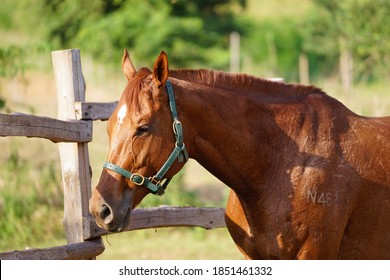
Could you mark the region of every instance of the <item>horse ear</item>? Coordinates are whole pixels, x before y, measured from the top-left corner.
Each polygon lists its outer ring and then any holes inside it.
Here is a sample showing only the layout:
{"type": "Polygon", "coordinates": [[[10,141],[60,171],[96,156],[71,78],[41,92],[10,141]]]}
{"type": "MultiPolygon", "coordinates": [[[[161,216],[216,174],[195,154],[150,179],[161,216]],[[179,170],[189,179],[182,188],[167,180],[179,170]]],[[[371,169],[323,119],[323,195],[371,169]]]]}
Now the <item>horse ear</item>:
{"type": "Polygon", "coordinates": [[[162,51],[157,59],[154,64],[153,75],[154,73],[154,79],[156,83],[159,88],[164,85],[165,85],[167,78],[168,80],[169,73],[168,62],[168,58],[165,52],[163,51],[162,51]]]}
{"type": "Polygon", "coordinates": [[[133,78],[134,78],[137,72],[133,64],[130,59],[128,52],[125,48],[124,51],[124,53],[122,59],[122,71],[126,77],[129,81],[133,78]]]}

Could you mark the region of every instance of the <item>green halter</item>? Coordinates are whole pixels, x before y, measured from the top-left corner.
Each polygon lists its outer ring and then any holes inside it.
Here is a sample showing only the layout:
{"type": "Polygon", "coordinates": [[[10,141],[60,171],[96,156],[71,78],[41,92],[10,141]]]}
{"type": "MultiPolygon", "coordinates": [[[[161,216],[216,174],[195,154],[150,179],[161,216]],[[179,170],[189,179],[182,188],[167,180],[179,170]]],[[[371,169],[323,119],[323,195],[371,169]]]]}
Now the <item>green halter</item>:
{"type": "Polygon", "coordinates": [[[167,186],[171,179],[164,178],[165,174],[173,164],[177,158],[180,162],[186,162],[188,159],[188,153],[185,146],[183,138],[183,130],[182,125],[178,118],[178,115],[176,105],[175,98],[172,86],[169,80],[167,80],[165,86],[168,94],[169,102],[170,109],[173,121],[173,131],[176,139],[175,146],[172,152],[166,161],[157,173],[157,174],[151,177],[147,178],[142,175],[125,170],[118,166],[108,162],[105,162],[103,166],[105,168],[113,171],[127,178],[132,182],[137,185],[142,185],[148,188],[153,194],[158,195],[163,195],[167,186]]]}

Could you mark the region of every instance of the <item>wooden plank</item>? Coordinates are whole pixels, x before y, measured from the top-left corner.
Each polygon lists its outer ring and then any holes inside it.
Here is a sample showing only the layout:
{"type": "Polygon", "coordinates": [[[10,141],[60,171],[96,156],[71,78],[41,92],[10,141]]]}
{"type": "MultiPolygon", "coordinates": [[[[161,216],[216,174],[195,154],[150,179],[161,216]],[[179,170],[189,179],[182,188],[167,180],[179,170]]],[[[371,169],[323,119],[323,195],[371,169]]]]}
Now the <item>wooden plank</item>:
{"type": "Polygon", "coordinates": [[[81,243],[77,243],[69,245],[60,246],[48,248],[40,249],[35,248],[23,250],[16,250],[8,252],[0,253],[0,260],[70,260],[85,259],[89,259],[101,254],[105,249],[102,243],[100,238],[96,240],[86,241],[81,243]]]}
{"type": "Polygon", "coordinates": [[[0,136],[21,136],[43,138],[50,140],[55,143],[62,142],[87,142],[92,141],[92,121],[63,121],[46,117],[17,113],[12,114],[0,114],[0,136]]]}
{"type": "MultiPolygon", "coordinates": [[[[130,217],[130,224],[123,231],[127,231],[151,228],[185,226],[194,227],[201,227],[207,229],[226,227],[224,218],[225,208],[208,208],[186,207],[178,207],[160,206],[162,207],[146,208],[137,208],[132,210],[130,217]]],[[[111,233],[97,226],[94,220],[90,217],[86,217],[84,223],[85,234],[84,236],[85,240],[109,234],[111,233]]]]}
{"type": "MultiPolygon", "coordinates": [[[[88,206],[88,202],[91,195],[91,174],[89,162],[89,155],[87,143],[59,143],[59,149],[61,162],[62,176],[62,180],[64,188],[64,225],[67,237],[68,244],[83,242],[83,217],[89,216],[88,206]]],[[[56,51],[52,52],[52,58],[54,75],[56,84],[58,104],[58,118],[61,120],[76,120],[76,115],[75,102],[85,102],[85,83],[82,72],[80,53],[79,49],[72,49],[70,50],[56,51]]]]}
{"type": "Polygon", "coordinates": [[[118,101],[114,101],[116,102],[97,103],[99,102],[76,102],[75,106],[76,108],[76,116],[78,120],[108,120],[112,113],[115,109],[117,107],[118,101]]]}
{"type": "Polygon", "coordinates": [[[310,81],[309,79],[310,75],[309,70],[309,62],[308,57],[306,54],[302,53],[299,56],[299,82],[302,84],[309,85],[310,81]]]}

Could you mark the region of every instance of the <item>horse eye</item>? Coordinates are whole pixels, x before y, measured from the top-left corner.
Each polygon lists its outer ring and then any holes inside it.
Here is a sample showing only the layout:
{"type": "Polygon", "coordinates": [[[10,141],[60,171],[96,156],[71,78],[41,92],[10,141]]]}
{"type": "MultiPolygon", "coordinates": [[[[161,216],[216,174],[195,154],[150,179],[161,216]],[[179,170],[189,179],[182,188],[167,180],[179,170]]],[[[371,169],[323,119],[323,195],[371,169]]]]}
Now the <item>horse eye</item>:
{"type": "Polygon", "coordinates": [[[150,126],[147,124],[145,125],[140,126],[137,130],[137,135],[141,135],[149,131],[150,126]]]}

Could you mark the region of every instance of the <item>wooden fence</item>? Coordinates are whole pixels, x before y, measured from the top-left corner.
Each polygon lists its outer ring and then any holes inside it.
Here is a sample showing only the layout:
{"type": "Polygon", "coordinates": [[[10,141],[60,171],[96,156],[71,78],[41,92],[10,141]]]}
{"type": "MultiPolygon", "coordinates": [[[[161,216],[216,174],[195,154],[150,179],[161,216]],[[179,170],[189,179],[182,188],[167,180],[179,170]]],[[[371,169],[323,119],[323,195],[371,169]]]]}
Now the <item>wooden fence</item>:
{"type": "MultiPolygon", "coordinates": [[[[52,52],[52,60],[58,100],[58,119],[17,113],[11,114],[0,114],[0,136],[20,136],[44,138],[58,144],[60,155],[64,196],[64,226],[67,238],[67,245],[41,249],[30,249],[0,253],[0,259],[92,259],[104,251],[104,246],[101,236],[110,233],[98,227],[88,211],[88,202],[91,195],[91,177],[88,142],[92,141],[93,120],[107,120],[116,106],[117,102],[103,103],[97,103],[85,102],[85,83],[82,72],[80,53],[79,49],[72,49],[52,52]]],[[[140,229],[179,226],[196,226],[208,229],[225,226],[223,208],[167,207],[154,207],[156,208],[134,209],[130,216],[130,223],[125,231],[140,229]]]]}

